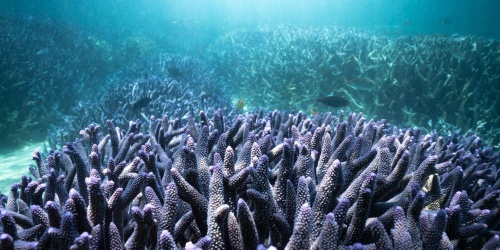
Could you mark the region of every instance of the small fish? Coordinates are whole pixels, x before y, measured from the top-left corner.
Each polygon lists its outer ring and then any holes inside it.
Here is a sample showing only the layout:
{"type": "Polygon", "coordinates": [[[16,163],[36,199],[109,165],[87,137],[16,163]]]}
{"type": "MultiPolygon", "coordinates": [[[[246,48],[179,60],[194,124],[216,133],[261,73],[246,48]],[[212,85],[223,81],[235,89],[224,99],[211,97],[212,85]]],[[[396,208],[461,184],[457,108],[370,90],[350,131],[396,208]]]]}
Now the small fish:
{"type": "Polygon", "coordinates": [[[357,77],[347,81],[347,86],[351,88],[356,90],[371,91],[377,89],[378,87],[377,83],[371,79],[366,77],[357,77]]]}
{"type": "Polygon", "coordinates": [[[167,70],[171,77],[181,77],[182,75],[182,73],[180,69],[175,66],[175,65],[172,64],[167,67],[167,70]]]}
{"type": "Polygon", "coordinates": [[[458,50],[452,49],[450,48],[449,50],[454,58],[459,59],[457,60],[462,60],[466,57],[464,53],[458,50]]]}
{"type": "Polygon", "coordinates": [[[242,112],[245,105],[243,100],[241,99],[240,99],[237,104],[237,110],[241,112],[241,110],[242,112]]]}
{"type": "Polygon", "coordinates": [[[350,104],[349,100],[346,99],[340,96],[327,96],[325,97],[317,98],[315,101],[319,102],[327,106],[338,108],[342,107],[347,106],[350,104]]]}
{"type": "Polygon", "coordinates": [[[311,115],[314,116],[320,113],[314,109],[316,108],[311,106],[309,112],[310,110],[311,115]]]}
{"type": "Polygon", "coordinates": [[[132,107],[132,110],[136,111],[141,109],[147,106],[151,101],[152,100],[148,97],[145,97],[131,103],[132,107]]]}

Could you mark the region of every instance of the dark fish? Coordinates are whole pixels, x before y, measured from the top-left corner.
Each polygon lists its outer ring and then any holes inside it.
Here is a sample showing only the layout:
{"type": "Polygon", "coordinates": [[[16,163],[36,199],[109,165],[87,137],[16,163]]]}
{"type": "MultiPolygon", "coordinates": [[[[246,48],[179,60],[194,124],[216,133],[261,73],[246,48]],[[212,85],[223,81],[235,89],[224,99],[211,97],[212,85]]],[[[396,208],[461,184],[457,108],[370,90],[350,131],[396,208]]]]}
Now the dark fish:
{"type": "Polygon", "coordinates": [[[316,101],[321,103],[327,106],[338,108],[346,106],[347,106],[351,103],[348,100],[342,97],[338,96],[327,96],[325,97],[317,98],[316,101]]]}
{"type": "Polygon", "coordinates": [[[147,106],[151,101],[152,100],[148,97],[145,97],[131,103],[132,107],[132,110],[136,111],[141,109],[147,106]]]}
{"type": "Polygon", "coordinates": [[[182,75],[182,74],[181,70],[174,65],[169,65],[167,68],[167,70],[171,77],[181,77],[182,75]]]}

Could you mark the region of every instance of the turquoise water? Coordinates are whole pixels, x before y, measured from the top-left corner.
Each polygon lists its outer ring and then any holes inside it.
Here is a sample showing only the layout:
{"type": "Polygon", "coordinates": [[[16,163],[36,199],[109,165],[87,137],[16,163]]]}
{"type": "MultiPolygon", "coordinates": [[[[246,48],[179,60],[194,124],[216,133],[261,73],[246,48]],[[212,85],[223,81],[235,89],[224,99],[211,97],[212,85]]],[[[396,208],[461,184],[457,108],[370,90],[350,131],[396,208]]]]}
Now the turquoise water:
{"type": "Polygon", "coordinates": [[[187,43],[203,42],[236,28],[244,28],[265,25],[288,24],[301,26],[308,25],[334,25],[338,26],[370,29],[397,35],[428,33],[453,33],[482,36],[490,38],[500,38],[500,30],[495,24],[500,22],[500,18],[497,14],[500,7],[500,2],[493,0],[472,1],[464,0],[453,1],[441,0],[398,1],[382,0],[342,0],[338,1],[318,0],[309,1],[297,0],[293,1],[279,0],[275,1],[255,0],[250,1],[214,0],[190,0],[184,1],[168,0],[164,1],[156,0],[86,1],[3,1],[0,11],[6,13],[25,14],[62,20],[77,24],[101,35],[118,40],[123,40],[125,36],[132,34],[142,34],[152,37],[156,36],[173,37],[172,41],[187,43]],[[190,38],[198,41],[181,41],[185,38],[190,38]]]}
{"type": "Polygon", "coordinates": [[[24,175],[32,177],[28,170],[30,165],[34,165],[35,163],[31,158],[31,154],[36,150],[43,151],[43,143],[36,143],[34,144],[27,144],[11,150],[7,151],[0,152],[0,167],[1,171],[0,192],[7,194],[9,190],[12,183],[19,182],[22,175],[24,175]]]}

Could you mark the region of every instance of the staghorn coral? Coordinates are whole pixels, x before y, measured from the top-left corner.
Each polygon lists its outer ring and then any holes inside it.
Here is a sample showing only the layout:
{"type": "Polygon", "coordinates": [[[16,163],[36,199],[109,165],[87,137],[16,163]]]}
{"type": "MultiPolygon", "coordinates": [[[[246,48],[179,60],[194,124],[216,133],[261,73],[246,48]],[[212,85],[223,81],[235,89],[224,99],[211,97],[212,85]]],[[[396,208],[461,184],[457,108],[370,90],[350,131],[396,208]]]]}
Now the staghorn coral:
{"type": "Polygon", "coordinates": [[[318,103],[321,98],[331,94],[345,98],[351,103],[349,108],[375,117],[379,117],[408,126],[425,127],[430,130],[437,129],[444,133],[458,129],[465,131],[471,129],[495,144],[499,143],[500,107],[496,97],[500,90],[499,41],[471,36],[422,35],[414,36],[390,37],[363,31],[336,27],[323,27],[266,26],[253,29],[238,30],[221,37],[210,47],[212,63],[227,82],[241,83],[228,86],[234,98],[240,99],[252,109],[261,105],[282,109],[306,111],[310,113],[325,112],[330,108],[318,103]]]}
{"type": "Polygon", "coordinates": [[[38,167],[33,169],[35,180],[23,177],[19,183],[13,184],[8,198],[2,200],[0,245],[4,248],[31,249],[124,249],[333,249],[337,248],[370,249],[403,249],[472,248],[495,249],[499,247],[500,191],[500,153],[487,146],[474,134],[440,137],[436,134],[424,135],[420,129],[399,129],[382,121],[368,121],[359,113],[332,117],[329,113],[308,117],[304,113],[269,112],[248,113],[231,118],[223,117],[221,110],[216,110],[210,120],[205,112],[200,112],[200,122],[174,123],[165,118],[159,119],[151,118],[147,129],[140,121],[132,122],[128,131],[118,130],[108,120],[108,130],[100,131],[99,125],[87,130],[96,135],[65,145],[62,152],[52,150],[45,160],[39,152],[34,154],[38,167]],[[207,171],[208,181],[202,178],[202,171],[207,171]],[[93,145],[83,148],[83,142],[93,145]],[[100,174],[97,166],[104,166],[100,174]]]}
{"type": "Polygon", "coordinates": [[[0,98],[3,102],[0,108],[0,115],[4,118],[0,124],[0,145],[6,142],[18,144],[28,140],[35,142],[42,141],[49,131],[49,147],[55,148],[58,144],[72,140],[77,136],[77,132],[90,121],[104,124],[106,119],[112,119],[119,125],[125,127],[128,121],[137,119],[142,111],[149,113],[152,108],[179,118],[190,112],[192,115],[198,112],[197,107],[201,107],[206,110],[213,106],[220,107],[229,113],[231,106],[224,96],[211,93],[220,93],[218,86],[224,85],[208,66],[197,59],[175,55],[159,54],[168,51],[176,51],[165,40],[147,36],[127,34],[127,39],[116,42],[107,34],[97,37],[81,28],[55,19],[8,15],[0,15],[0,58],[1,62],[0,79],[0,98]]]}
{"type": "Polygon", "coordinates": [[[74,118],[66,122],[65,128],[60,128],[50,131],[49,141],[51,147],[55,148],[59,144],[71,140],[82,127],[86,126],[89,120],[99,124],[106,124],[106,120],[111,119],[118,127],[126,127],[130,121],[134,121],[139,118],[145,118],[145,114],[160,112],[172,120],[176,118],[184,120],[194,116],[202,109],[208,112],[214,112],[213,107],[219,107],[227,114],[232,112],[233,108],[221,86],[226,85],[207,64],[195,58],[172,54],[158,54],[133,64],[128,64],[120,70],[109,76],[101,91],[95,93],[91,98],[83,99],[68,112],[69,116],[74,118]],[[61,138],[60,133],[67,135],[61,138]]]}

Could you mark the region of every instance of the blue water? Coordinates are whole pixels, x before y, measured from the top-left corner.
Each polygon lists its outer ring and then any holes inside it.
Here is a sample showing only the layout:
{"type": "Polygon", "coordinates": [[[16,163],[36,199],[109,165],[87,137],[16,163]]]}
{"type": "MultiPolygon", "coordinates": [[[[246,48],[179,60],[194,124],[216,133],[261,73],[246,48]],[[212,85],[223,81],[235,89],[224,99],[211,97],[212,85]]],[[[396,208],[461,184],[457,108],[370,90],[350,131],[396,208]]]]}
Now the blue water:
{"type": "Polygon", "coordinates": [[[153,0],[89,1],[4,1],[0,6],[0,12],[25,14],[63,20],[81,25],[101,35],[118,40],[129,34],[143,34],[151,36],[165,36],[176,37],[179,42],[193,43],[201,49],[210,40],[225,32],[236,28],[253,27],[259,25],[289,24],[302,26],[309,25],[333,25],[374,30],[387,34],[402,35],[425,33],[443,33],[481,36],[491,38],[500,38],[500,29],[496,24],[500,23],[500,2],[495,0],[480,0],[476,1],[464,0],[451,1],[447,0],[411,0],[402,1],[380,0],[344,0],[340,1],[322,0],[310,0],[293,1],[285,0],[269,1],[263,0],[241,1],[227,0],[223,1],[213,0],[169,0],[163,1],[153,0]],[[181,40],[188,38],[195,41],[181,40]]]}

